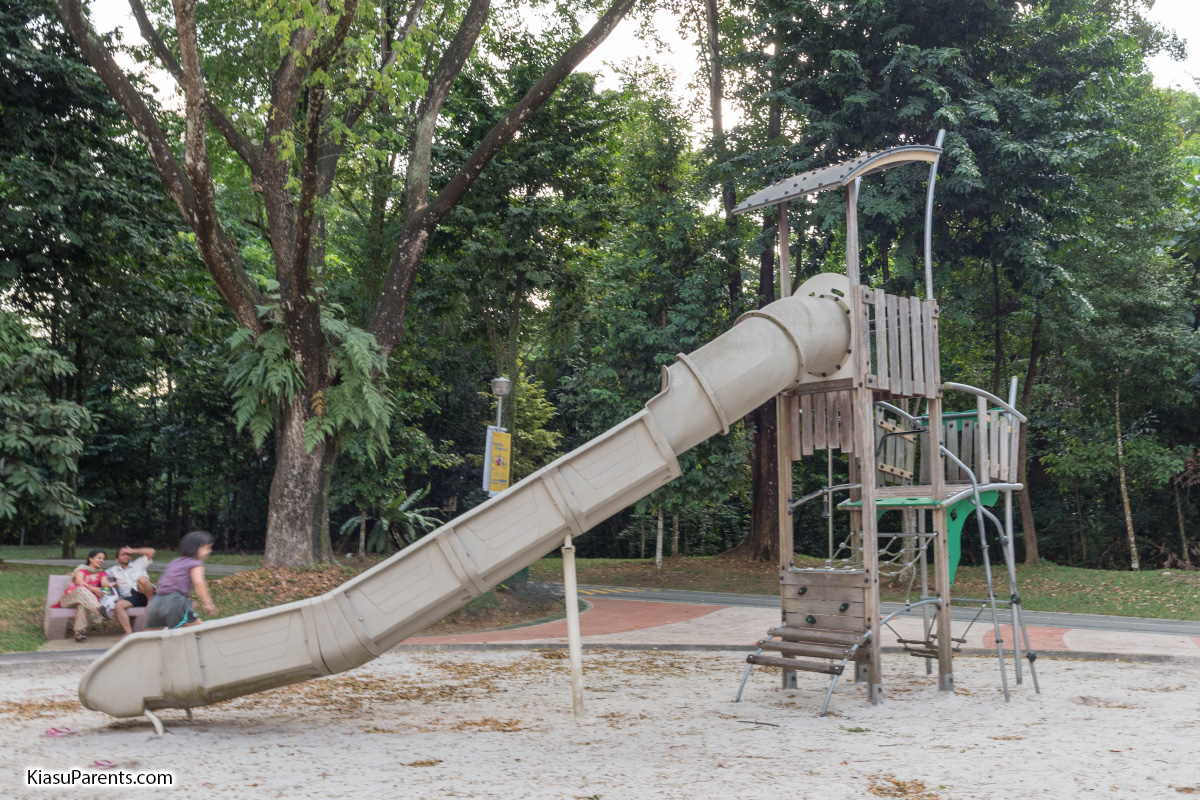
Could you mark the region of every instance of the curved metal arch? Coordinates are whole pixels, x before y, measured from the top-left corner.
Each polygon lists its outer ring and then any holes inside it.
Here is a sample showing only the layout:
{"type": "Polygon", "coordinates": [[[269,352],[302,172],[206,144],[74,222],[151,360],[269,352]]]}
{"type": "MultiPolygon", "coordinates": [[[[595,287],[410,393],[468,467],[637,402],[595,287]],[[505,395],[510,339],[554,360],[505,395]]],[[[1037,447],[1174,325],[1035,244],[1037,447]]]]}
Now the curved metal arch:
{"type": "Polygon", "coordinates": [[[857,158],[797,175],[771,185],[749,196],[733,209],[735,215],[784,202],[790,199],[830,189],[843,187],[864,176],[896,167],[914,163],[936,163],[942,152],[942,147],[927,145],[905,145],[862,155],[857,158]]]}

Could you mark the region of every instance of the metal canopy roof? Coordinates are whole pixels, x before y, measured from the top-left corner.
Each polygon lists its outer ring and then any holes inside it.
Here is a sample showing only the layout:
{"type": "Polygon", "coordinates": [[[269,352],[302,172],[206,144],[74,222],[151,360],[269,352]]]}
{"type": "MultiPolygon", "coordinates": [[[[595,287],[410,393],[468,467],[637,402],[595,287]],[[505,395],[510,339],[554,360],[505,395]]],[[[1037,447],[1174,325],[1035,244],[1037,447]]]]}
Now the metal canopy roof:
{"type": "Polygon", "coordinates": [[[866,154],[844,162],[810,171],[776,183],[755,193],[737,205],[732,212],[736,215],[784,202],[792,198],[843,186],[863,176],[895,167],[918,162],[933,163],[943,151],[940,147],[925,145],[906,145],[866,154]]]}

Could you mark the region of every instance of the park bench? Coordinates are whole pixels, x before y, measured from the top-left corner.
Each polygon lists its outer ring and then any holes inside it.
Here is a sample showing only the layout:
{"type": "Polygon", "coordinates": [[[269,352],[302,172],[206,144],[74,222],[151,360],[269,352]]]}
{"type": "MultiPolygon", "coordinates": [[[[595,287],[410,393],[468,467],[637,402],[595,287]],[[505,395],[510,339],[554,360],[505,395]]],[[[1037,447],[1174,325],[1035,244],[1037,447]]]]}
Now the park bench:
{"type": "MultiPolygon", "coordinates": [[[[66,638],[68,622],[75,618],[75,608],[59,608],[51,606],[59,601],[71,583],[72,575],[52,575],[48,577],[44,622],[44,635],[48,640],[53,639],[66,638]]],[[[137,632],[145,627],[146,607],[127,609],[133,631],[137,632]]]]}

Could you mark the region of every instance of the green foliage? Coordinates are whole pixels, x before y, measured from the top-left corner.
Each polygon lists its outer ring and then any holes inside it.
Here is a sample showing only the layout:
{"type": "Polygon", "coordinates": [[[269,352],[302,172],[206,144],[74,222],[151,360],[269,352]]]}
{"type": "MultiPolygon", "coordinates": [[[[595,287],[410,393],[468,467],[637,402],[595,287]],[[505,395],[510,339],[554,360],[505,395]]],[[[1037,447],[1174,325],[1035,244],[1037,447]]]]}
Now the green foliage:
{"type": "Polygon", "coordinates": [[[75,486],[84,436],[95,427],[92,418],[85,408],[71,401],[51,399],[42,388],[45,383],[71,373],[74,367],[55,352],[37,343],[13,315],[0,312],[0,419],[4,420],[0,435],[0,518],[12,519],[23,509],[32,510],[65,526],[79,528],[83,526],[88,503],[77,496],[75,486]]]}
{"type": "MultiPolygon", "coordinates": [[[[316,392],[311,399],[304,440],[310,452],[318,442],[339,439],[351,430],[364,429],[371,434],[366,440],[367,454],[373,461],[377,453],[388,451],[388,428],[395,402],[380,390],[376,376],[386,376],[387,363],[373,335],[341,319],[323,315],[322,328],[330,355],[329,366],[334,378],[328,388],[316,392]]],[[[279,404],[294,402],[305,390],[304,379],[299,366],[289,349],[282,325],[273,325],[256,338],[248,329],[240,328],[228,339],[233,355],[226,381],[234,396],[234,411],[238,428],[248,430],[258,448],[277,423],[279,404]]]]}
{"type": "MultiPolygon", "coordinates": [[[[367,535],[365,544],[368,552],[388,553],[392,544],[399,548],[403,548],[439,526],[441,521],[428,515],[437,511],[432,507],[413,508],[429,494],[429,485],[424,488],[410,494],[402,491],[382,504],[375,515],[376,523],[367,535]]],[[[364,512],[347,520],[341,527],[339,532],[344,535],[359,527],[365,520],[369,522],[372,516],[364,512]]]]}

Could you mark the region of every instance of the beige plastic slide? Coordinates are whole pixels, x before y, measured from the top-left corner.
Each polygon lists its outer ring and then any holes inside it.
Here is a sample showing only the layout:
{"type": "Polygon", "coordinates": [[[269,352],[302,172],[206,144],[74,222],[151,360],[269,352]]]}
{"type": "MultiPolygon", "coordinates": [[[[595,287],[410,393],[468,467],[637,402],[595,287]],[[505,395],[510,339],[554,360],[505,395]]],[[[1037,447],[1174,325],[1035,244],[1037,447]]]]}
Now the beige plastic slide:
{"type": "Polygon", "coordinates": [[[576,536],[680,475],[676,456],[719,432],[773,396],[808,379],[834,375],[845,362],[851,341],[849,312],[834,291],[844,297],[848,289],[844,276],[822,275],[807,282],[796,295],[742,316],[731,330],[664,370],[664,388],[637,414],[325,595],[187,628],[136,634],[123,640],[90,666],[79,683],[82,705],[123,719],[163,708],[191,708],[339,672],[364,664],[562,545],[566,532],[576,536]]]}

